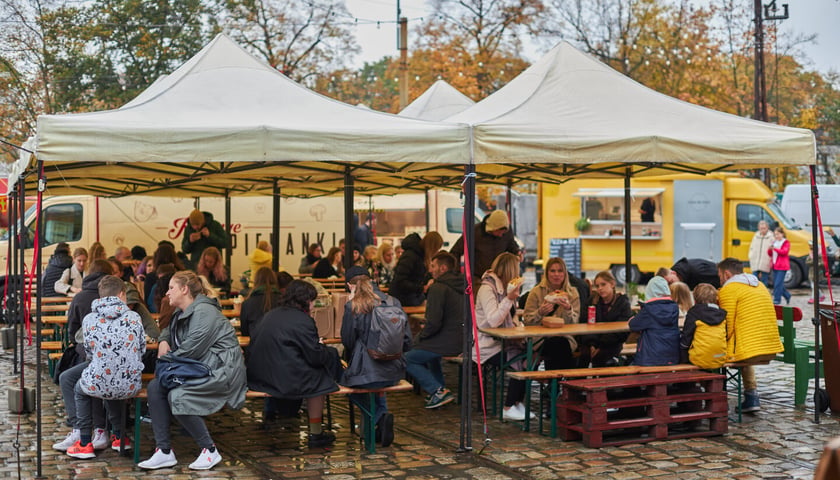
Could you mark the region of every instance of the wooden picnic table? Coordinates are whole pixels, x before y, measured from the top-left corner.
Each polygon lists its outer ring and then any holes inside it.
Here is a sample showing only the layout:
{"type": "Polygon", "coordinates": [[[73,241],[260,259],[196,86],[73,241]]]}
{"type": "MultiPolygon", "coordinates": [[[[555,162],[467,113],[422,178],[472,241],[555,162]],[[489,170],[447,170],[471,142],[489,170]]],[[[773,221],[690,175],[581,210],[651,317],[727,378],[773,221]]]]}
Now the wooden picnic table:
{"type": "MultiPolygon", "coordinates": [[[[42,305],[49,304],[53,304],[68,303],[72,301],[73,296],[55,296],[53,297],[41,297],[40,300],[42,305]]],[[[33,306],[37,300],[33,297],[32,302],[33,306]]]]}
{"type": "MultiPolygon", "coordinates": [[[[250,341],[250,337],[244,336],[237,336],[239,343],[240,347],[244,347],[249,345],[250,341]]],[[[145,343],[148,350],[157,350],[159,345],[157,341],[149,341],[145,343]]]]}
{"type": "MultiPolygon", "coordinates": [[[[543,338],[570,335],[603,334],[621,332],[629,332],[629,322],[624,321],[620,322],[604,322],[592,324],[584,323],[571,323],[556,327],[546,327],[541,325],[499,328],[481,328],[479,331],[502,341],[502,354],[499,387],[499,398],[504,399],[504,374],[507,363],[505,356],[505,342],[513,340],[526,340],[526,358],[525,369],[534,371],[537,367],[534,361],[534,342],[543,338]]],[[[529,419],[525,418],[524,428],[528,429],[529,419]]],[[[499,408],[499,418],[502,419],[503,409],[499,408]]],[[[526,389],[530,387],[530,380],[526,380],[526,389]]]]}
{"type": "Polygon", "coordinates": [[[42,313],[66,313],[69,309],[69,304],[48,304],[46,305],[42,305],[40,311],[42,313]]]}

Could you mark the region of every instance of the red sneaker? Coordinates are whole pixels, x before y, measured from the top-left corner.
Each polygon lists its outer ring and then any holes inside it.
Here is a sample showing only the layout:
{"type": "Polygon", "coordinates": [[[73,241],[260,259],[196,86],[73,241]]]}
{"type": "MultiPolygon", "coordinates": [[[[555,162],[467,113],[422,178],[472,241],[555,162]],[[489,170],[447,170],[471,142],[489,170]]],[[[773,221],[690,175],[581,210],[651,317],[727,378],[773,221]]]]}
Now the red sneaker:
{"type": "Polygon", "coordinates": [[[92,443],[88,442],[85,446],[81,446],[80,441],[77,441],[75,444],[67,449],[67,454],[74,458],[82,459],[86,459],[95,458],[95,454],[94,449],[92,443]]]}
{"type": "MultiPolygon", "coordinates": [[[[120,451],[121,444],[120,440],[116,436],[112,434],[111,437],[111,448],[116,451],[120,451]]],[[[127,450],[131,449],[130,441],[127,437],[123,437],[124,444],[124,449],[127,450]]]]}

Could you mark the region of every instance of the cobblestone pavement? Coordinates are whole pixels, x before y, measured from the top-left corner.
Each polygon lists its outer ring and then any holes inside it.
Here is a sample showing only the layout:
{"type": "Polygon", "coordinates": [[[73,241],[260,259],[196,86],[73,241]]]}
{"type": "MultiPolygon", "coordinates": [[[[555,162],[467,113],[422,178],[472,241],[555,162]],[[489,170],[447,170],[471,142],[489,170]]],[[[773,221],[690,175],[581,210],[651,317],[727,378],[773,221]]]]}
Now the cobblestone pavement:
{"type": "MultiPolygon", "coordinates": [[[[459,407],[451,404],[433,412],[422,408],[423,396],[407,393],[389,396],[389,407],[396,415],[396,439],[393,445],[368,455],[348,427],[349,420],[346,401],[333,397],[332,405],[337,443],[330,449],[307,449],[305,419],[261,427],[261,403],[250,400],[242,411],[223,411],[208,418],[208,426],[225,460],[209,472],[192,472],[187,467],[199,450],[184,432],[173,426],[174,443],[179,462],[175,468],[145,473],[134,466],[132,459],[108,450],[87,461],[72,459],[50,447],[66,434],[59,390],[45,375],[43,383],[42,477],[62,479],[198,478],[207,479],[241,478],[414,479],[630,479],[651,477],[665,479],[765,479],[812,478],[825,441],[840,434],[838,417],[823,414],[815,425],[811,390],[807,407],[793,408],[793,367],[777,362],[757,369],[763,410],[753,415],[745,415],[743,424],[730,422],[729,433],[723,436],[647,443],[597,449],[586,448],[579,442],[565,442],[522,431],[518,425],[488,418],[490,445],[478,455],[484,436],[481,412],[473,413],[473,453],[456,453],[460,432],[459,407]]],[[[3,402],[0,406],[3,433],[0,442],[0,477],[34,478],[36,474],[35,413],[17,417],[3,402]],[[14,443],[20,442],[19,456],[14,443]]],[[[5,388],[19,383],[12,371],[12,350],[0,353],[0,377],[5,388]]],[[[143,424],[141,457],[146,458],[153,452],[151,425],[143,424]]],[[[34,386],[34,352],[27,353],[26,386],[34,386]]],[[[798,327],[798,337],[813,339],[813,326],[805,320],[798,327]]],[[[807,309],[807,290],[795,290],[793,304],[807,309]]],[[[449,369],[446,376],[450,383],[456,382],[457,374],[449,369]]],[[[812,316],[812,308],[804,311],[807,320],[812,316]]],[[[730,408],[737,402],[730,396],[730,408]]]]}

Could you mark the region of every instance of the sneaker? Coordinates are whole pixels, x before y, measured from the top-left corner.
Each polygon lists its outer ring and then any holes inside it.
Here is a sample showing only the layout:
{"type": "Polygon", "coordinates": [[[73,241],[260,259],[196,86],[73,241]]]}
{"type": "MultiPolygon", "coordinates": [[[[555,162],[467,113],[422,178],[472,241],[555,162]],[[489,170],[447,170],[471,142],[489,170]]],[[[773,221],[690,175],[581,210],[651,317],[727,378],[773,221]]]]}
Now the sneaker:
{"type": "Polygon", "coordinates": [[[453,401],[454,400],[454,396],[448,389],[444,388],[439,388],[430,398],[426,403],[425,408],[430,409],[434,409],[444,405],[453,401]]]}
{"type": "Polygon", "coordinates": [[[330,445],[334,443],[336,437],[334,433],[325,431],[319,434],[310,434],[308,440],[308,446],[311,448],[325,447],[330,445]]]}
{"type": "Polygon", "coordinates": [[[152,457],[138,464],[138,467],[145,469],[157,469],[171,467],[176,465],[177,461],[173,451],[171,449],[169,454],[165,454],[157,447],[152,457]]]}
{"type": "Polygon", "coordinates": [[[196,460],[189,465],[189,468],[195,470],[207,470],[221,462],[222,458],[216,448],[212,451],[204,447],[196,460]]]}
{"type": "Polygon", "coordinates": [[[80,440],[80,431],[77,429],[73,429],[65,438],[65,439],[60,442],[53,444],[53,449],[61,451],[66,451],[76,443],[80,440]]]}
{"type": "Polygon", "coordinates": [[[525,415],[524,408],[525,407],[518,403],[503,411],[503,419],[511,421],[525,421],[525,415]]]}
{"type": "MultiPolygon", "coordinates": [[[[111,434],[111,449],[116,451],[120,451],[121,447],[121,441],[116,437],[118,436],[111,434]]],[[[131,445],[129,440],[127,437],[123,437],[123,438],[125,444],[123,448],[127,450],[131,449],[131,445]]]]}
{"type": "Polygon", "coordinates": [[[390,413],[386,413],[380,420],[378,425],[381,436],[381,444],[383,447],[387,447],[393,443],[394,437],[394,416],[390,413]]]}
{"type": "Polygon", "coordinates": [[[95,458],[94,448],[92,443],[88,443],[84,446],[81,446],[80,441],[76,441],[74,445],[68,448],[66,452],[70,457],[81,459],[86,459],[95,458]]]}
{"type": "Polygon", "coordinates": [[[91,443],[94,450],[100,450],[108,448],[110,444],[109,438],[105,429],[97,428],[94,431],[93,439],[91,443]]]}
{"type": "Polygon", "coordinates": [[[758,394],[750,394],[745,394],[745,399],[742,403],[740,407],[740,412],[744,413],[755,412],[761,410],[760,402],[758,394]]]}

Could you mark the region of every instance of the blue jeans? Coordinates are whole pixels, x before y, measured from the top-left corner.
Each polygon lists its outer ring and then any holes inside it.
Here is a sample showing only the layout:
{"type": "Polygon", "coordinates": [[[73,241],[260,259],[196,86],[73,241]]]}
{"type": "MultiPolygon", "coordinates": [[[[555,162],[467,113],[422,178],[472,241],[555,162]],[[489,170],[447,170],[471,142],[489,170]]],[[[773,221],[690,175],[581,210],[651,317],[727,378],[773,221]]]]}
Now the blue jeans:
{"type": "Polygon", "coordinates": [[[413,349],[405,353],[406,365],[406,369],[409,374],[416,379],[422,389],[430,394],[445,386],[441,363],[442,355],[421,349],[413,349]]]}
{"type": "MultiPolygon", "coordinates": [[[[387,412],[386,394],[382,393],[380,394],[374,394],[375,413],[374,424],[378,423],[387,412]]],[[[369,414],[365,413],[370,409],[369,398],[369,394],[364,393],[360,394],[350,394],[349,397],[353,403],[360,407],[365,423],[369,414]]],[[[362,385],[354,385],[354,388],[363,388],[376,389],[391,386],[396,383],[392,381],[380,381],[362,385]]]]}
{"type": "Polygon", "coordinates": [[[758,270],[754,271],[756,272],[753,272],[760,282],[762,282],[765,286],[769,287],[768,288],[772,286],[770,282],[771,280],[770,272],[766,272],[758,270]]]}
{"type": "Polygon", "coordinates": [[[787,270],[780,270],[774,269],[773,271],[774,289],[773,287],[774,304],[780,304],[781,299],[783,296],[788,304],[792,295],[785,289],[784,281],[787,270]]]}

